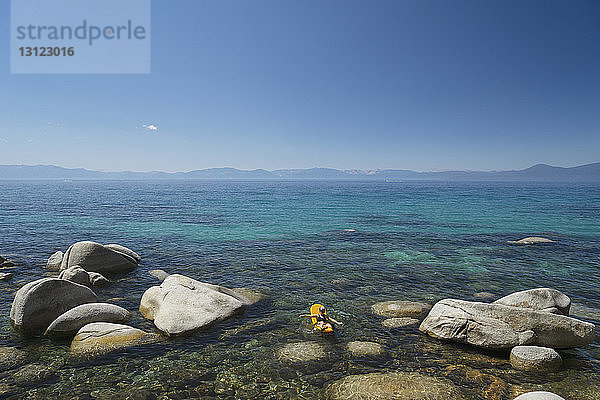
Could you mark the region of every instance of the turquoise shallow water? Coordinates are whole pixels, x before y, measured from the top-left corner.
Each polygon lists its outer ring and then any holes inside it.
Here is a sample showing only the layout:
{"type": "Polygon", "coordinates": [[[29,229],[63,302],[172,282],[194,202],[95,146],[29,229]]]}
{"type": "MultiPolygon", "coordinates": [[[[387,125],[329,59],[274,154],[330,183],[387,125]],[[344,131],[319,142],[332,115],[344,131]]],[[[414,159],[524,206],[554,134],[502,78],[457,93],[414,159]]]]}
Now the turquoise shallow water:
{"type": "Polygon", "coordinates": [[[396,299],[433,302],[446,297],[473,299],[473,294],[484,290],[498,296],[539,286],[555,287],[570,296],[585,320],[600,324],[600,186],[576,184],[317,182],[18,182],[0,181],[0,254],[17,261],[13,280],[0,283],[0,346],[17,346],[27,350],[28,362],[54,365],[56,377],[32,385],[12,384],[10,370],[0,373],[6,384],[4,397],[56,398],[76,395],[85,398],[115,398],[134,391],[150,398],[319,398],[328,384],[347,375],[378,371],[414,371],[458,382],[465,397],[508,399],[523,389],[551,389],[571,399],[600,398],[594,390],[600,391],[600,343],[563,353],[567,367],[554,374],[534,376],[512,371],[504,355],[483,355],[473,350],[423,337],[414,327],[391,330],[381,327],[381,318],[370,314],[371,303],[396,299]],[[48,255],[79,240],[124,244],[143,255],[139,269],[97,292],[102,299],[110,299],[135,313],[130,324],[152,332],[154,326],[137,312],[142,292],[158,282],[146,272],[156,268],[231,287],[247,287],[264,291],[270,298],[236,318],[197,334],[105,357],[86,366],[68,362],[67,345],[42,338],[25,340],[13,333],[7,314],[16,290],[25,283],[51,274],[43,269],[48,255]],[[333,341],[324,342],[332,356],[328,363],[289,366],[276,359],[277,348],[286,343],[303,340],[323,340],[295,317],[315,301],[326,303],[335,317],[346,322],[333,341]],[[350,357],[343,347],[350,340],[372,340],[384,344],[389,356],[376,362],[350,357]],[[510,246],[504,242],[532,235],[551,237],[558,243],[547,246],[510,246]]]}

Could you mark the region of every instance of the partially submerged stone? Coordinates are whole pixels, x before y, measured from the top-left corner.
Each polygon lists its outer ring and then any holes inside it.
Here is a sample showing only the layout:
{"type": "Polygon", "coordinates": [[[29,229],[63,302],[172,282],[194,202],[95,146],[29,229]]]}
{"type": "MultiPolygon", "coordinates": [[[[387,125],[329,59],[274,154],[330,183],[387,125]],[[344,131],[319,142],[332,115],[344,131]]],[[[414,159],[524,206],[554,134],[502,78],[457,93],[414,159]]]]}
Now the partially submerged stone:
{"type": "Polygon", "coordinates": [[[57,271],[60,269],[62,261],[64,254],[62,251],[57,251],[51,255],[47,261],[46,268],[50,270],[54,270],[57,271]]]}
{"type": "Polygon", "coordinates": [[[514,241],[507,241],[507,243],[514,244],[527,245],[545,243],[554,243],[554,241],[550,239],[541,237],[527,237],[522,239],[514,241]]]}
{"type": "Polygon", "coordinates": [[[60,273],[58,277],[60,279],[64,279],[83,285],[90,287],[93,286],[99,286],[109,283],[108,279],[99,273],[95,272],[89,272],[79,266],[72,266],[65,270],[60,273]]]}
{"type": "Polygon", "coordinates": [[[161,281],[164,281],[169,275],[168,273],[161,269],[156,269],[148,271],[149,274],[155,277],[161,281]]]}
{"type": "Polygon", "coordinates": [[[25,363],[26,357],[26,353],[22,350],[18,349],[14,347],[0,347],[0,371],[8,370],[13,369],[25,363]]]}
{"type": "Polygon", "coordinates": [[[87,324],[95,322],[121,323],[127,321],[130,317],[130,313],[125,309],[117,305],[106,303],[88,303],[76,307],[67,311],[55,319],[46,330],[45,334],[52,336],[64,336],[73,334],[87,324]]]}
{"type": "Polygon", "coordinates": [[[374,314],[389,318],[396,317],[408,317],[419,318],[424,316],[431,309],[431,305],[424,303],[409,301],[387,301],[374,304],[371,308],[374,314]]]}
{"type": "Polygon", "coordinates": [[[21,368],[12,375],[12,377],[17,385],[24,387],[35,386],[39,385],[50,380],[53,380],[58,378],[56,371],[52,368],[46,365],[38,364],[30,364],[21,368]]]}
{"type": "Polygon", "coordinates": [[[13,274],[11,273],[0,273],[0,281],[5,281],[9,280],[13,278],[13,274]]]}
{"type": "Polygon", "coordinates": [[[104,246],[115,251],[116,251],[133,258],[136,262],[138,265],[141,261],[141,256],[140,256],[134,251],[124,246],[116,244],[108,244],[104,246]]]}
{"type": "Polygon", "coordinates": [[[139,329],[130,326],[118,324],[101,322],[86,324],[77,333],[71,343],[70,350],[73,354],[80,355],[97,355],[128,347],[146,344],[153,343],[161,339],[160,335],[147,333],[139,329]]]}
{"type": "Polygon", "coordinates": [[[249,301],[248,305],[251,305],[261,301],[267,298],[267,295],[263,293],[256,290],[245,288],[233,288],[232,290],[236,293],[242,296],[247,299],[249,301]]]}
{"type": "Polygon", "coordinates": [[[531,309],[494,304],[471,302],[453,299],[445,299],[436,304],[421,324],[419,330],[433,337],[464,343],[488,349],[507,349],[520,345],[536,345],[554,348],[568,348],[584,346],[593,342],[595,338],[595,325],[565,316],[548,313],[531,309]]]}
{"type": "Polygon", "coordinates": [[[513,400],[565,400],[564,398],[555,394],[550,392],[540,391],[536,391],[534,392],[530,392],[520,395],[513,400]]]}
{"type": "Polygon", "coordinates": [[[25,285],[17,291],[11,308],[10,315],[11,322],[25,334],[35,334],[43,332],[57,317],[70,309],[82,304],[95,302],[98,298],[88,287],[66,280],[54,278],[44,278],[25,285]]]}
{"type": "Polygon", "coordinates": [[[169,276],[158,286],[151,287],[143,294],[140,304],[140,311],[144,317],[153,320],[156,327],[167,334],[179,334],[198,329],[229,317],[233,315],[247,305],[251,303],[248,299],[232,290],[221,286],[200,282],[182,275],[175,274],[169,276]]]}
{"type": "Polygon", "coordinates": [[[64,255],[61,264],[60,271],[64,270],[76,265],[80,266],[89,272],[97,272],[103,274],[114,274],[128,272],[136,268],[138,264],[137,259],[127,253],[90,241],[82,241],[71,245],[64,255]]]}
{"type": "Polygon", "coordinates": [[[562,358],[554,349],[545,347],[533,346],[516,346],[511,350],[510,357],[511,365],[516,369],[528,371],[549,371],[559,369],[562,363],[562,358]]]}
{"type": "Polygon", "coordinates": [[[325,358],[327,354],[324,347],[319,343],[312,341],[305,342],[300,342],[287,344],[278,350],[278,357],[283,360],[293,362],[306,362],[313,361],[325,358]]]}
{"type": "Polygon", "coordinates": [[[464,398],[453,383],[437,378],[416,373],[400,372],[386,372],[382,373],[372,373],[361,375],[351,375],[337,381],[328,386],[325,391],[326,398],[330,400],[446,400],[463,400],[464,398]]]}
{"type": "Polygon", "coordinates": [[[569,315],[569,311],[571,303],[571,299],[569,297],[557,290],[549,288],[538,288],[512,293],[493,302],[495,304],[500,304],[517,307],[528,308],[535,310],[557,313],[564,315],[569,315]]]}

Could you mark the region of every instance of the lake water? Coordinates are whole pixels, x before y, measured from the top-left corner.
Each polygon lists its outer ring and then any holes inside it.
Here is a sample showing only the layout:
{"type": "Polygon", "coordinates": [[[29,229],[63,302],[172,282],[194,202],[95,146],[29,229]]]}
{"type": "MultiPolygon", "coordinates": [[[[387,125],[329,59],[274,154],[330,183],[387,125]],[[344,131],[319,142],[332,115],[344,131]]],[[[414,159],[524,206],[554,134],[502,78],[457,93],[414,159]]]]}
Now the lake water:
{"type": "Polygon", "coordinates": [[[369,307],[376,302],[399,299],[432,303],[447,297],[474,300],[473,294],[485,291],[500,297],[512,292],[538,287],[553,287],[572,297],[575,313],[585,320],[600,325],[600,185],[571,184],[384,182],[124,182],[104,181],[92,182],[0,181],[0,254],[17,262],[12,280],[0,283],[0,346],[15,346],[27,351],[27,363],[50,365],[54,373],[48,380],[14,383],[15,370],[0,372],[0,397],[17,398],[196,398],[321,398],[327,385],[347,375],[391,371],[414,372],[456,382],[467,399],[509,399],[526,390],[550,390],[568,399],[600,399],[600,339],[588,347],[560,352],[565,362],[560,372],[539,374],[520,372],[511,368],[506,354],[492,354],[426,337],[415,326],[390,330],[380,325],[383,318],[372,314],[369,307]],[[142,293],[159,282],[147,272],[156,268],[229,287],[246,287],[267,293],[268,299],[248,309],[245,313],[203,331],[151,345],[114,353],[85,364],[69,362],[68,343],[57,343],[45,338],[24,339],[12,331],[8,314],[16,290],[27,282],[56,274],[43,268],[49,255],[81,240],[123,244],[140,254],[144,260],[133,272],[96,291],[100,299],[118,304],[133,312],[129,324],[150,332],[159,332],[137,311],[142,293]],[[330,354],[325,362],[289,364],[277,358],[277,350],[287,343],[310,340],[322,343],[330,354]],[[331,340],[312,332],[308,322],[296,317],[316,301],[326,304],[331,315],[345,324],[331,340]],[[344,347],[353,339],[380,342],[388,352],[379,360],[355,358],[344,347]],[[552,238],[556,244],[516,247],[505,242],[532,235],[552,238]]]}

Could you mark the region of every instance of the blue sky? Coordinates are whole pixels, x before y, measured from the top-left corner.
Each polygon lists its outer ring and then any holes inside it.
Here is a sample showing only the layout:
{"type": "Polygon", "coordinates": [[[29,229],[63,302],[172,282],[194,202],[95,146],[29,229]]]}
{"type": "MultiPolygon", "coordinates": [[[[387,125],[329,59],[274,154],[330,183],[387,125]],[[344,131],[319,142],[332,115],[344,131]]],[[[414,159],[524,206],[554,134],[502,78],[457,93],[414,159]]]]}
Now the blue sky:
{"type": "Polygon", "coordinates": [[[330,167],[344,169],[398,168],[420,170],[473,169],[489,170],[523,168],[539,162],[567,166],[600,161],[600,4],[596,1],[305,1],[266,0],[244,1],[196,0],[152,1],[152,55],[151,74],[10,74],[9,1],[0,2],[2,33],[0,37],[0,144],[1,164],[46,164],[104,170],[177,171],[226,166],[247,169],[330,167]]]}

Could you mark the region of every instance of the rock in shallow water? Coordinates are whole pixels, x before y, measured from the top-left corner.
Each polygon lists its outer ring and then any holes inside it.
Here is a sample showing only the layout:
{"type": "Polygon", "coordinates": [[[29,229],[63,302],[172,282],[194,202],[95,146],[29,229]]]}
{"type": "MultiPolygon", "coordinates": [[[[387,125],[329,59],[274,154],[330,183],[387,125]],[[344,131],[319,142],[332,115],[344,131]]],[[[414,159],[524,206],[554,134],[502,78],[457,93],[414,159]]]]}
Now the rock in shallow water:
{"type": "Polygon", "coordinates": [[[103,274],[114,274],[128,272],[136,268],[138,263],[134,257],[124,253],[94,242],[88,241],[82,241],[71,245],[64,255],[60,267],[61,271],[73,266],[78,265],[90,272],[97,272],[103,274]]]}
{"type": "Polygon", "coordinates": [[[233,315],[251,302],[243,296],[227,288],[197,281],[182,275],[175,274],[167,277],[160,286],[154,286],[150,288],[143,294],[140,304],[140,311],[144,317],[153,320],[156,327],[167,334],[178,334],[198,329],[202,327],[227,318],[233,315]]]}
{"type": "Polygon", "coordinates": [[[507,349],[520,345],[536,345],[555,348],[567,348],[583,346],[592,343],[595,337],[595,325],[561,315],[557,315],[525,308],[507,306],[499,304],[490,304],[451,299],[445,299],[436,304],[421,324],[419,330],[433,337],[460,342],[488,349],[507,349]]]}
{"type": "Polygon", "coordinates": [[[74,333],[87,324],[95,322],[100,322],[119,323],[124,322],[129,319],[130,313],[125,309],[116,305],[107,303],[91,303],[81,305],[67,311],[55,319],[46,330],[46,335],[55,336],[65,336],[74,333]]]}
{"type": "Polygon", "coordinates": [[[14,368],[25,363],[26,357],[26,353],[22,350],[18,349],[14,347],[0,347],[0,371],[2,371],[14,368]]]}
{"type": "Polygon", "coordinates": [[[58,378],[58,376],[52,368],[45,365],[37,364],[31,364],[23,367],[13,374],[13,378],[16,384],[23,387],[36,386],[45,382],[58,378]]]}
{"type": "Polygon", "coordinates": [[[88,287],[66,280],[54,278],[44,278],[27,284],[18,290],[13,301],[10,313],[11,322],[26,334],[34,334],[43,332],[56,318],[68,310],[82,304],[95,302],[98,298],[88,287]]]}
{"type": "Polygon", "coordinates": [[[68,280],[88,287],[95,286],[99,286],[105,284],[109,282],[104,276],[98,273],[94,272],[89,272],[85,271],[82,267],[78,266],[72,266],[67,269],[62,271],[57,278],[68,280]]]}
{"type": "Polygon", "coordinates": [[[569,315],[569,311],[571,303],[571,299],[569,297],[557,290],[549,288],[537,288],[513,293],[497,300],[492,303],[496,304],[500,304],[517,307],[528,308],[536,310],[557,313],[564,315],[569,315]]]}
{"type": "Polygon", "coordinates": [[[325,358],[327,354],[324,347],[319,343],[312,341],[300,342],[287,344],[278,351],[278,355],[280,359],[293,362],[305,362],[317,360],[325,358]]]}
{"type": "Polygon", "coordinates": [[[13,278],[13,274],[11,273],[0,273],[0,281],[5,281],[9,280],[13,278]]]}
{"type": "Polygon", "coordinates": [[[436,378],[416,373],[393,372],[373,373],[362,375],[352,375],[339,380],[328,386],[325,392],[328,400],[449,400],[464,400],[458,389],[453,383],[436,378]]]}
{"type": "Polygon", "coordinates": [[[357,357],[376,356],[380,356],[385,353],[385,349],[381,344],[373,342],[361,341],[352,341],[347,344],[347,349],[352,355],[357,357]]]}
{"type": "Polygon", "coordinates": [[[417,319],[408,317],[401,317],[397,318],[390,318],[383,321],[382,320],[382,325],[387,328],[397,328],[414,325],[417,325],[421,322],[417,319]]]}
{"type": "Polygon", "coordinates": [[[169,275],[168,273],[161,269],[154,269],[156,270],[152,270],[148,271],[149,274],[155,277],[161,281],[164,281],[169,275]]]}
{"type": "Polygon", "coordinates": [[[133,258],[138,265],[141,261],[141,257],[137,253],[130,249],[124,246],[116,244],[108,244],[104,246],[115,251],[116,251],[133,258]]]}
{"type": "Polygon", "coordinates": [[[62,261],[64,254],[62,251],[57,251],[49,257],[46,267],[47,269],[52,270],[58,271],[60,269],[62,261]]]}
{"type": "Polygon", "coordinates": [[[161,335],[147,333],[139,329],[125,325],[101,322],[86,324],[78,332],[71,342],[70,351],[75,354],[80,355],[99,355],[123,348],[139,345],[151,343],[161,340],[161,335]]]}
{"type": "Polygon", "coordinates": [[[507,241],[507,243],[514,244],[529,245],[533,244],[548,243],[554,243],[554,241],[553,240],[541,237],[528,237],[515,241],[507,241]]]}
{"type": "Polygon", "coordinates": [[[389,318],[396,317],[408,317],[419,318],[424,316],[431,309],[431,305],[423,303],[408,301],[385,301],[387,302],[382,302],[372,305],[372,311],[374,314],[389,318]]]}
{"type": "Polygon", "coordinates": [[[553,349],[545,347],[533,346],[516,346],[511,350],[510,357],[511,365],[516,369],[528,371],[549,371],[559,369],[562,363],[562,357],[553,349]]]}

